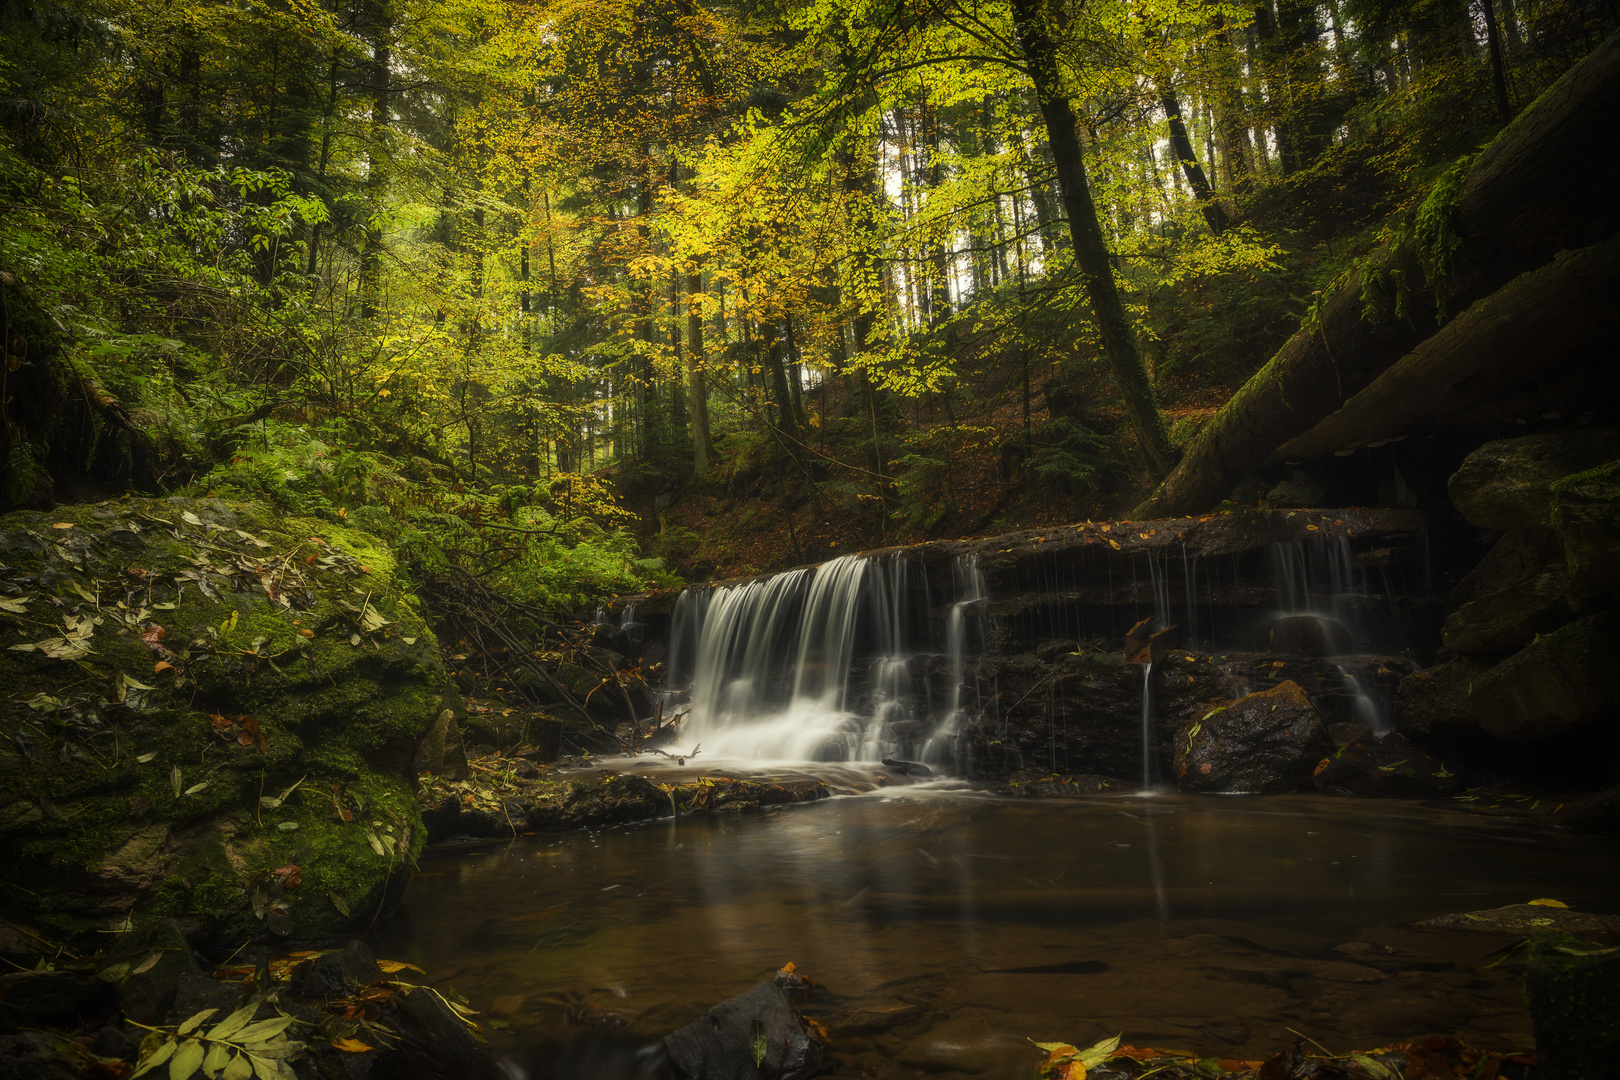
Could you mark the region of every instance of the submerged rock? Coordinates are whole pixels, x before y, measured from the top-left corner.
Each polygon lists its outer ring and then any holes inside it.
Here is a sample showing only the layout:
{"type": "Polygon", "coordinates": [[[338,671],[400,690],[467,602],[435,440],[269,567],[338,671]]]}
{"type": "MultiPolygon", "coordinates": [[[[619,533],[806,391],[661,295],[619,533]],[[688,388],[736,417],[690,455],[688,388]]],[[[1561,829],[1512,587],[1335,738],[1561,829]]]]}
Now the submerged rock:
{"type": "Polygon", "coordinates": [[[804,1022],[779,986],[768,980],[710,1010],[695,1021],[664,1039],[669,1058],[679,1075],[697,1080],[799,1080],[813,1074],[821,1064],[821,1046],[808,1033],[804,1022]]]}
{"type": "Polygon", "coordinates": [[[1485,730],[1505,739],[1537,739],[1570,730],[1620,709],[1620,611],[1609,611],[1581,619],[1537,639],[1506,660],[1471,681],[1469,709],[1485,730]]]}
{"type": "Polygon", "coordinates": [[[407,772],[418,741],[433,721],[445,679],[437,644],[389,550],[360,530],[214,500],[131,499],[0,517],[0,735],[0,842],[9,856],[1,868],[7,909],[59,935],[100,930],[134,916],[173,916],[189,938],[237,945],[253,936],[323,938],[360,925],[399,893],[408,864],[424,842],[407,772]]]}
{"type": "Polygon", "coordinates": [[[1109,777],[1091,774],[1071,775],[1030,775],[1026,774],[1013,779],[997,790],[997,794],[1024,797],[1065,798],[1076,798],[1125,789],[1127,785],[1122,781],[1109,777]]]}
{"type": "Polygon", "coordinates": [[[1176,779],[1182,791],[1220,793],[1266,793],[1295,791],[1309,784],[1313,768],[1334,746],[1316,710],[1298,683],[1284,682],[1269,690],[1251,694],[1213,710],[1177,734],[1174,763],[1176,779]]]}
{"type": "Polygon", "coordinates": [[[1413,745],[1397,732],[1391,732],[1381,737],[1367,736],[1341,747],[1317,765],[1313,779],[1318,790],[1328,794],[1401,797],[1443,797],[1455,792],[1464,780],[1460,774],[1413,745]]]}

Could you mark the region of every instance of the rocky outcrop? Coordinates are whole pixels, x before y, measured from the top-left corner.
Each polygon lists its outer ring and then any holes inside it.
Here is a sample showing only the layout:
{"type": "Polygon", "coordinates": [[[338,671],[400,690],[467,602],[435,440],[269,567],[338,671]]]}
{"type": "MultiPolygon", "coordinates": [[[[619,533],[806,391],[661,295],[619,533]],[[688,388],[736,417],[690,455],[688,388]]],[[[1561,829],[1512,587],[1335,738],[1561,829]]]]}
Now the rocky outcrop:
{"type": "Polygon", "coordinates": [[[1315,765],[1333,749],[1332,741],[1311,701],[1297,683],[1283,682],[1272,689],[1248,695],[1209,712],[1178,733],[1173,768],[1179,787],[1186,792],[1269,793],[1295,791],[1308,785],[1315,765]]]}
{"type": "Polygon", "coordinates": [[[1577,621],[1544,636],[1472,681],[1469,697],[1470,712],[1489,733],[1506,739],[1536,739],[1563,733],[1598,718],[1612,715],[1620,704],[1620,611],[1609,611],[1577,621]]]}
{"type": "Polygon", "coordinates": [[[1462,653],[1487,653],[1516,649],[1539,634],[1553,630],[1567,622],[1573,614],[1568,597],[1569,578],[1560,568],[1495,591],[1463,605],[1449,616],[1442,629],[1442,642],[1446,648],[1462,653]]]}
{"type": "Polygon", "coordinates": [[[1399,733],[1392,732],[1381,736],[1367,735],[1339,748],[1329,757],[1321,761],[1314,771],[1313,781],[1318,790],[1328,794],[1397,797],[1444,797],[1456,791],[1464,781],[1460,770],[1449,767],[1411,744],[1399,733]]]}
{"type": "Polygon", "coordinates": [[[1409,737],[1424,737],[1449,729],[1470,727],[1477,723],[1468,703],[1472,682],[1487,669],[1484,664],[1465,658],[1432,666],[1409,675],[1400,682],[1394,699],[1393,720],[1396,730],[1409,737]]]}
{"type": "Polygon", "coordinates": [[[1620,458],[1620,433],[1603,427],[1568,432],[1526,436],[1487,443],[1468,456],[1448,484],[1452,504],[1472,525],[1501,530],[1544,528],[1553,524],[1554,497],[1551,485],[1568,476],[1620,458]]]}
{"type": "Polygon", "coordinates": [[[195,941],[327,937],[364,924],[396,895],[425,837],[412,795],[411,760],[436,715],[445,678],[437,644],[389,550],[361,531],[211,500],[130,500],[0,517],[0,732],[0,842],[6,849],[4,902],[10,912],[62,936],[168,915],[195,941]]]}
{"type": "Polygon", "coordinates": [[[1614,460],[1595,468],[1562,478],[1552,485],[1553,523],[1563,544],[1566,567],[1574,589],[1612,595],[1620,590],[1620,560],[1616,556],[1620,541],[1620,460],[1614,460]]]}

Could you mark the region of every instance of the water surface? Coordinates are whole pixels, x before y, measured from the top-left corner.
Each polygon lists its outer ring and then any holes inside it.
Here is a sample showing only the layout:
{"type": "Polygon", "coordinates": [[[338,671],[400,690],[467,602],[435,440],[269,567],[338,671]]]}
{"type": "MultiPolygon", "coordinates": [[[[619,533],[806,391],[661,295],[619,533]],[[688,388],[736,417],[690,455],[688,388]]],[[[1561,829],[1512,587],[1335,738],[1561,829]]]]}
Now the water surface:
{"type": "Polygon", "coordinates": [[[1616,910],[1620,875],[1613,838],[1523,830],[1434,805],[1303,796],[1022,801],[922,786],[751,814],[658,821],[609,831],[546,835],[435,853],[424,859],[398,919],[379,929],[381,954],[412,961],[489,1011],[493,1042],[547,1047],[603,1023],[629,1037],[659,1037],[791,962],[824,987],[800,1008],[832,1029],[841,1073],[879,1077],[926,1073],[1025,1077],[1035,1056],[1025,1038],[1082,1042],[1122,1032],[1128,1042],[1231,1056],[1268,1056],[1294,1028],[1338,1051],[1443,1030],[1495,1049],[1529,1045],[1529,1027],[1513,965],[1488,969],[1481,959],[1508,939],[1496,935],[1412,928],[1421,918],[1550,897],[1599,914],[1616,910]]]}

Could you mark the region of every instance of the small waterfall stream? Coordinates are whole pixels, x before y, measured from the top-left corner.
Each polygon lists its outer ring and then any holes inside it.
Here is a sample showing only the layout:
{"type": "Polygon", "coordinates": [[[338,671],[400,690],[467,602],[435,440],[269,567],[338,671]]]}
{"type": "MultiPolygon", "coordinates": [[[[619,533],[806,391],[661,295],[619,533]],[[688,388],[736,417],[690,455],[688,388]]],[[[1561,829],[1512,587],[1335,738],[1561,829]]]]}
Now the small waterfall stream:
{"type": "MultiPolygon", "coordinates": [[[[1165,727],[1186,714],[1187,679],[1163,658],[1178,649],[1233,655],[1268,654],[1313,659],[1311,694],[1326,694],[1335,715],[1388,731],[1388,709],[1370,672],[1388,676],[1371,653],[1397,639],[1400,619],[1386,567],[1389,553],[1278,515],[1271,536],[1295,537],[1235,547],[1198,539],[1194,523],[1135,523],[1128,537],[1106,525],[1077,527],[1066,548],[1028,546],[1017,554],[986,544],[941,556],[905,549],[839,557],[824,564],[742,582],[688,588],[668,609],[664,717],[679,717],[679,745],[702,748],[707,760],[864,762],[897,757],[957,773],[972,772],[973,755],[988,754],[993,769],[1049,768],[1132,776],[1138,763],[1143,791],[1163,781],[1165,727]],[[1084,656],[1119,651],[1127,627],[1135,627],[1125,655],[1140,679],[1134,693],[1084,656]],[[1073,698],[1081,693],[1138,696],[1135,710],[1073,698]],[[1150,541],[1123,551],[1119,540],[1150,541]]],[[[620,621],[641,625],[632,609],[620,621]]]]}

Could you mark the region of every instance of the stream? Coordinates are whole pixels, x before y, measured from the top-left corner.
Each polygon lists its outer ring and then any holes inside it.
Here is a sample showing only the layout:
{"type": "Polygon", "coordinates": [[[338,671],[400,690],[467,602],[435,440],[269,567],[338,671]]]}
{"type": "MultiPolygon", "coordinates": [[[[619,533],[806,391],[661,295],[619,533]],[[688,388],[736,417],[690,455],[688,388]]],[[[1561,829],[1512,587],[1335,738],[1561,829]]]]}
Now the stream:
{"type": "Polygon", "coordinates": [[[909,786],[746,815],[669,819],[604,831],[544,835],[437,851],[424,858],[399,914],[375,930],[378,955],[410,961],[484,1008],[492,1044],[538,1063],[580,1037],[655,1040],[792,962],[821,987],[799,1008],[832,1030],[833,1073],[873,1077],[938,1074],[1026,1077],[1038,1056],[1025,1038],[1087,1043],[1122,1032],[1126,1042],[1232,1057],[1269,1057],[1296,1031],[1340,1052],[1441,1030],[1497,1050],[1531,1043],[1516,966],[1486,967],[1484,956],[1512,939],[1500,934],[1414,928],[1425,917],[1553,897],[1592,914],[1620,912],[1620,865],[1612,838],[1521,829],[1434,804],[1285,795],[1257,799],[1168,796],[1025,802],[940,783],[909,786]]]}

